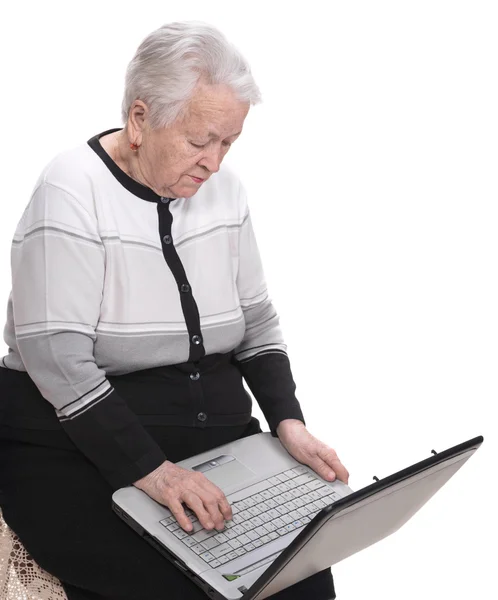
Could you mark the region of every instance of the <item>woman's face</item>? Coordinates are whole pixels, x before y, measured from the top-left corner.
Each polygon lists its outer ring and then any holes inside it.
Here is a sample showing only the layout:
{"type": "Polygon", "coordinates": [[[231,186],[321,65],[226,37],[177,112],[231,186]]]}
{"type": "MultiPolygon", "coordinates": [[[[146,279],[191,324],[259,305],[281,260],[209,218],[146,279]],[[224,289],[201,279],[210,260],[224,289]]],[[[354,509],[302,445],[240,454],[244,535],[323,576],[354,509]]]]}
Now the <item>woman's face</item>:
{"type": "Polygon", "coordinates": [[[147,126],[146,107],[141,103],[134,109],[136,118],[140,121],[140,105],[145,108],[141,130],[140,149],[137,155],[137,167],[140,174],[150,187],[162,196],[176,198],[193,196],[210,176],[218,171],[224,157],[232,144],[240,134],[250,107],[249,103],[238,100],[230,88],[223,85],[198,85],[185,114],[168,127],[154,131],[147,126]],[[204,180],[196,182],[192,177],[204,180]]]}

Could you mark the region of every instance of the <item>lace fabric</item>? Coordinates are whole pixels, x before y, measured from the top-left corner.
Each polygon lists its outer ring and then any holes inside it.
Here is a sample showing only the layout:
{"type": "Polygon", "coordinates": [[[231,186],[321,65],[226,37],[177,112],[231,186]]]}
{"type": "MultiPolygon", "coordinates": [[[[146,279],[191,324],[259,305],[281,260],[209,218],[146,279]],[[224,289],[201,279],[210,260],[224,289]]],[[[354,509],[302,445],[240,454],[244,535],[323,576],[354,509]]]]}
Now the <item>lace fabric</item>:
{"type": "Polygon", "coordinates": [[[4,521],[0,508],[0,600],[68,600],[59,580],[40,568],[28,553],[19,539],[4,521]]]}

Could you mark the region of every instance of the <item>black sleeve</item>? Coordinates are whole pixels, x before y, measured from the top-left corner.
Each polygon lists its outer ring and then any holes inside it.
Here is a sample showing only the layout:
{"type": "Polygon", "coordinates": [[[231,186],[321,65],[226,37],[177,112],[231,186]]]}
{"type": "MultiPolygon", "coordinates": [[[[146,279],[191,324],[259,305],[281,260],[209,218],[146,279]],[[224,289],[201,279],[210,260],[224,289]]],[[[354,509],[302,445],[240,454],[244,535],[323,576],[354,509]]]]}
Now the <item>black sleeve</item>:
{"type": "Polygon", "coordinates": [[[267,352],[241,361],[234,361],[238,366],[243,376],[260,407],[268,423],[273,436],[277,437],[276,429],[279,423],[286,419],[296,419],[305,423],[299,402],[295,394],[296,387],[293,377],[288,356],[282,352],[267,352]]]}
{"type": "Polygon", "coordinates": [[[143,427],[136,416],[128,407],[122,398],[114,390],[99,402],[71,419],[61,419],[61,425],[74,443],[99,470],[114,489],[130,485],[156,469],[166,458],[162,450],[143,427]]]}

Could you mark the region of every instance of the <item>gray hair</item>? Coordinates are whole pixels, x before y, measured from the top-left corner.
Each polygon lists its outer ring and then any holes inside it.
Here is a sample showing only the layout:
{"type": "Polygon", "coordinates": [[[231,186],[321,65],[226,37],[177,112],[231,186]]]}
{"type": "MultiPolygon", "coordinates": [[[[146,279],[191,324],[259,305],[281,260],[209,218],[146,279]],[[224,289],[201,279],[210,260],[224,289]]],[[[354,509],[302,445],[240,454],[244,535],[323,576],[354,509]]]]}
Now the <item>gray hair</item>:
{"type": "Polygon", "coordinates": [[[231,87],[239,99],[252,105],[261,102],[261,95],[253,77],[248,63],[239,51],[225,37],[219,30],[209,24],[198,21],[186,21],[166,24],[151,33],[142,41],[127,68],[121,114],[123,124],[127,123],[130,107],[136,99],[142,100],[150,109],[150,123],[152,130],[166,127],[175,121],[186,108],[197,84],[201,78],[208,84],[225,84],[231,87]]]}

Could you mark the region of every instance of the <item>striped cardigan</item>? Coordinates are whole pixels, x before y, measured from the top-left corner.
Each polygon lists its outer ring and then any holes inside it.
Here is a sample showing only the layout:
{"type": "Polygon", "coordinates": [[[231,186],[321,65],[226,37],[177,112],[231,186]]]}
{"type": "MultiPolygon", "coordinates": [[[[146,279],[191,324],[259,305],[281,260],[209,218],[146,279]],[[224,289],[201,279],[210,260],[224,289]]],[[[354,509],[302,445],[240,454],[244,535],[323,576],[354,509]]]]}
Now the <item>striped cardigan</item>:
{"type": "MultiPolygon", "coordinates": [[[[43,170],[16,230],[11,248],[12,290],[9,297],[4,339],[10,350],[1,362],[4,368],[27,372],[45,399],[52,404],[62,425],[81,450],[99,465],[92,446],[100,435],[100,446],[119,455],[121,443],[136,443],[133,476],[145,474],[161,461],[156,447],[106,378],[144,369],[200,360],[206,355],[232,352],[273,432],[282,418],[303,418],[294,392],[295,388],[278,317],[269,297],[252,225],[245,190],[233,172],[224,166],[190,198],[165,199],[128,176],[112,160],[99,143],[99,138],[118,129],[111,129],[95,136],[86,143],[58,154],[43,170]],[[117,429],[127,426],[131,429],[127,442],[118,441],[109,427],[117,429]]],[[[116,458],[116,464],[106,474],[109,480],[122,481],[115,473],[131,471],[116,458]]]]}

